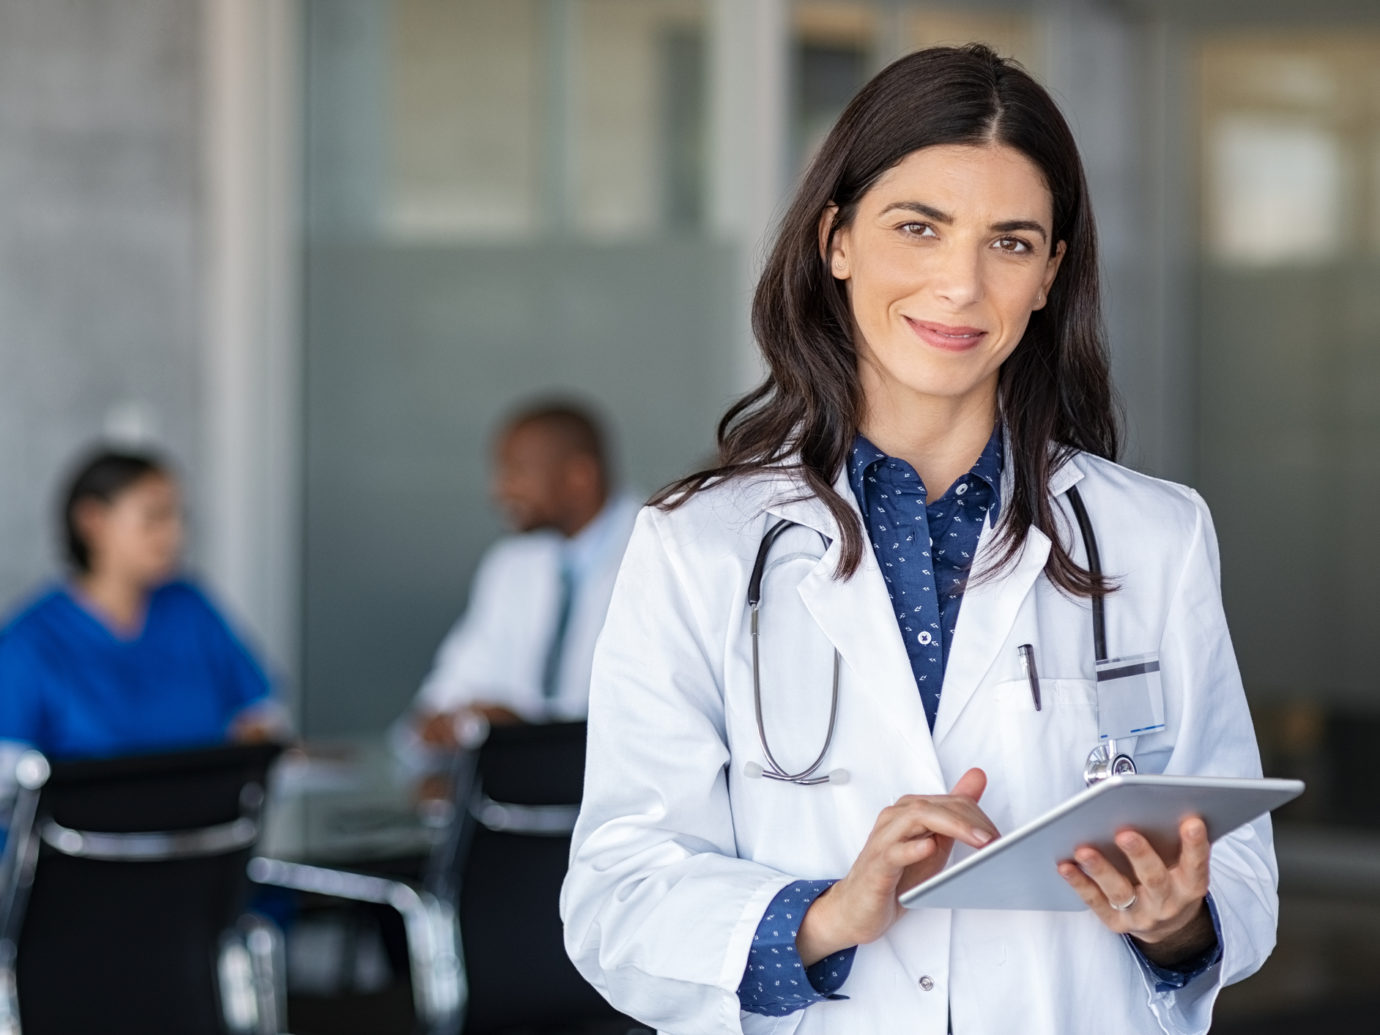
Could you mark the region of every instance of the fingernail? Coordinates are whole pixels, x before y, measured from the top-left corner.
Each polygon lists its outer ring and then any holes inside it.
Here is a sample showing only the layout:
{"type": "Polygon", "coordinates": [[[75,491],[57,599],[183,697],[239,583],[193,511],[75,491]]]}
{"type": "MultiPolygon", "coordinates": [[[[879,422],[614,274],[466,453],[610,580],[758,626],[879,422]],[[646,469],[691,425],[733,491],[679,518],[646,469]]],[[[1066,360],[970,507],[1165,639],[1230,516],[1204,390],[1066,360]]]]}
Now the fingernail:
{"type": "Polygon", "coordinates": [[[992,839],[990,833],[984,830],[975,828],[972,832],[972,838],[978,846],[986,845],[992,839]]]}
{"type": "Polygon", "coordinates": [[[1191,840],[1200,841],[1206,837],[1206,831],[1203,824],[1200,822],[1189,826],[1186,833],[1191,840]]]}
{"type": "Polygon", "coordinates": [[[1117,845],[1124,850],[1128,850],[1133,848],[1137,845],[1137,840],[1135,836],[1131,834],[1124,834],[1117,836],[1116,841],[1117,845]]]}

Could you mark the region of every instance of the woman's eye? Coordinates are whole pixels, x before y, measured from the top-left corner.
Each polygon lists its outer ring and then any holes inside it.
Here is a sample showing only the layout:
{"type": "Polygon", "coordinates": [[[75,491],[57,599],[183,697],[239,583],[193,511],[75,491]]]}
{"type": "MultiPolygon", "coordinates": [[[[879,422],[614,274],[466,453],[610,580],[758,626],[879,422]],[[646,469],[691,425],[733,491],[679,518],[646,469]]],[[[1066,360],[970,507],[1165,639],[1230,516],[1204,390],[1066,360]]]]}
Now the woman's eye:
{"type": "Polygon", "coordinates": [[[1009,237],[998,239],[995,245],[998,249],[1011,254],[1024,254],[1028,253],[1032,250],[1029,243],[1019,238],[1009,237]]]}
{"type": "Polygon", "coordinates": [[[926,223],[909,222],[901,225],[900,229],[905,233],[912,236],[925,237],[933,237],[937,236],[932,226],[926,223]]]}

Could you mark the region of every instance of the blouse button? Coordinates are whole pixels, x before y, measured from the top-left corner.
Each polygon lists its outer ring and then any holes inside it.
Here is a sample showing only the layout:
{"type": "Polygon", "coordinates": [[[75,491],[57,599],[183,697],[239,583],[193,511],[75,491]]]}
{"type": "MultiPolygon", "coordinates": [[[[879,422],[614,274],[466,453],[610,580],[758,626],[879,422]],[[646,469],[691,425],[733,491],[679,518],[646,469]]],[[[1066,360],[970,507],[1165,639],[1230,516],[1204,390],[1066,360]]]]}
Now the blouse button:
{"type": "Polygon", "coordinates": [[[926,992],[933,990],[935,984],[932,978],[928,975],[924,975],[919,979],[918,983],[921,989],[926,992]]]}

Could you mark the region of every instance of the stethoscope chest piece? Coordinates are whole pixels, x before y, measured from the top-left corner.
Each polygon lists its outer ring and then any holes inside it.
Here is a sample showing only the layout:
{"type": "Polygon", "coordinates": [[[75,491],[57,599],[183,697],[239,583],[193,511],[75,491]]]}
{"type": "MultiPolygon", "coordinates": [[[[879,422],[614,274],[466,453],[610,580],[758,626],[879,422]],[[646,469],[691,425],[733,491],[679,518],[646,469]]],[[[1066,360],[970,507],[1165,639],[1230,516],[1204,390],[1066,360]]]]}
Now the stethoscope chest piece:
{"type": "Polygon", "coordinates": [[[1092,786],[1112,776],[1134,775],[1137,771],[1135,763],[1131,756],[1117,751],[1114,740],[1104,744],[1100,744],[1091,751],[1085,764],[1084,777],[1086,786],[1092,786]]]}

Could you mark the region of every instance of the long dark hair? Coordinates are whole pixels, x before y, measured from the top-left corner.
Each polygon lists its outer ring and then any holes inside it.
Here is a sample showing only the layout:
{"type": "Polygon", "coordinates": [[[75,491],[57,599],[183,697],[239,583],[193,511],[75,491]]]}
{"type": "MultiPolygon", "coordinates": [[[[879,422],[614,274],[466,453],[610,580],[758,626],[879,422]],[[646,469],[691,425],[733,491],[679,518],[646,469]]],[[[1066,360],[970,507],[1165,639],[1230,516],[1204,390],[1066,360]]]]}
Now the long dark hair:
{"type": "Polygon", "coordinates": [[[77,572],[89,573],[91,560],[89,547],[79,527],[77,512],[84,502],[93,501],[109,504],[134,484],[151,475],[169,476],[170,469],[164,460],[149,454],[100,449],[81,459],[70,475],[61,510],[62,539],[68,561],[77,572]]]}
{"type": "Polygon", "coordinates": [[[781,224],[752,303],[752,329],[770,370],[764,382],[732,406],[718,425],[719,465],[680,479],[658,492],[651,502],[670,510],[714,483],[771,468],[796,473],[833,514],[841,531],[840,577],[850,576],[860,564],[865,535],[855,512],[833,486],[853,443],[864,409],[846,289],[830,275],[819,241],[821,217],[832,203],[839,208],[830,233],[850,224],[859,201],[881,175],[916,150],[942,144],[1002,144],[1021,152],[1041,170],[1053,197],[1053,246],[1062,240],[1066,250],[1045,307],[1032,314],[1022,340],[999,371],[999,407],[1012,444],[1006,463],[1013,465],[1014,489],[1003,505],[996,572],[1018,555],[1031,525],[1048,535],[1053,545],[1045,570],[1053,584],[1082,597],[1108,588],[1075,563],[1062,543],[1048,489],[1051,474],[1076,450],[1115,459],[1118,433],[1100,310],[1095,232],[1083,169],[1072,134],[1052,98],[1018,65],[977,44],[964,47],[927,49],[902,58],[878,74],[849,104],[807,171],[781,224]]]}

